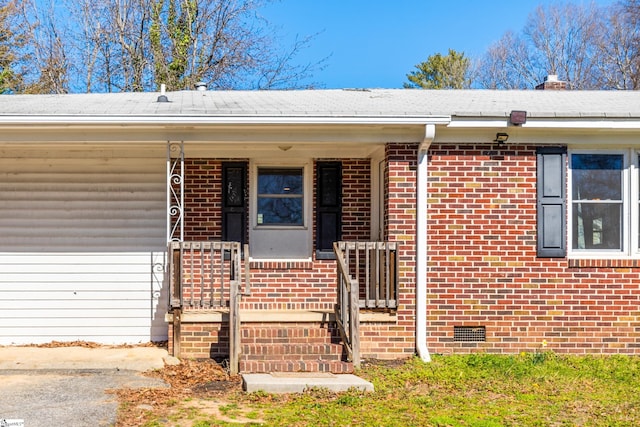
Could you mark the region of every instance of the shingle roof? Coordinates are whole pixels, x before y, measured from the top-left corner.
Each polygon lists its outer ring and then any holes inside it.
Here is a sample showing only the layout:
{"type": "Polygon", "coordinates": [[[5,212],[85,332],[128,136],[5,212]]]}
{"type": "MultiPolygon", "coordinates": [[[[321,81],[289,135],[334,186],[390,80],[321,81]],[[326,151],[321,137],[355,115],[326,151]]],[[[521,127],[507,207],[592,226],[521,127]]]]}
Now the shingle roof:
{"type": "Polygon", "coordinates": [[[168,103],[157,103],[158,93],[73,94],[67,95],[0,95],[0,116],[65,116],[102,117],[125,116],[148,117],[179,116],[200,117],[251,116],[256,117],[324,117],[328,118],[351,117],[427,117],[431,116],[476,117],[507,117],[512,110],[525,110],[530,118],[640,118],[640,91],[534,91],[454,90],[371,89],[367,90],[242,91],[184,91],[167,93],[168,103]]]}

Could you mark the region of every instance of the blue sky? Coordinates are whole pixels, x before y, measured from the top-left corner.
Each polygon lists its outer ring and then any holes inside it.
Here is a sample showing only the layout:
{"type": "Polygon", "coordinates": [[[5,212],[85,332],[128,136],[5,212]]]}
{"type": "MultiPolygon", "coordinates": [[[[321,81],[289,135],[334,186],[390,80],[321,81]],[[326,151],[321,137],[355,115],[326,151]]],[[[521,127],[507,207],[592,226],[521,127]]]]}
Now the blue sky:
{"type": "MultiPolygon", "coordinates": [[[[261,14],[290,42],[296,38],[319,33],[299,58],[300,63],[314,62],[328,56],[325,69],[314,74],[314,81],[326,88],[400,88],[406,80],[406,75],[419,63],[438,52],[446,54],[449,48],[465,53],[468,57],[478,57],[508,30],[518,32],[523,28],[528,16],[538,6],[558,3],[550,0],[451,0],[447,1],[429,0],[279,0],[261,10],[261,14]]],[[[597,4],[606,5],[613,4],[616,0],[596,0],[597,4]]],[[[573,3],[591,3],[585,0],[574,0],[573,3]]]]}

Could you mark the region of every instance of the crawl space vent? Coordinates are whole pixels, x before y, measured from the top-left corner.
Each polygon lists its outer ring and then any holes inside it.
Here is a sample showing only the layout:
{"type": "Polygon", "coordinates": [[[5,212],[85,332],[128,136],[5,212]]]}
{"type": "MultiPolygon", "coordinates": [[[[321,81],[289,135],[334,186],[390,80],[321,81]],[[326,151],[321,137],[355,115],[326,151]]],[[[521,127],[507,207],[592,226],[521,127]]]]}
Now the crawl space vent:
{"type": "Polygon", "coordinates": [[[454,342],[486,342],[486,331],[484,326],[454,326],[454,342]]]}

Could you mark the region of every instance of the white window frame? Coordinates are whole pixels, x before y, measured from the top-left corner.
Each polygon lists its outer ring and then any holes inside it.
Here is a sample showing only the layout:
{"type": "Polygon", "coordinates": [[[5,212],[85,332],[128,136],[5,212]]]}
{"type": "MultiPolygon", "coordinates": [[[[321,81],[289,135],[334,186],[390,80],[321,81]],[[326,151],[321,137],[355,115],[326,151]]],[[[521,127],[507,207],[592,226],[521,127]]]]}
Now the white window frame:
{"type": "Polygon", "coordinates": [[[309,159],[302,159],[287,161],[272,159],[263,159],[250,161],[250,174],[249,185],[250,189],[249,212],[249,240],[251,247],[251,259],[263,261],[273,260],[277,261],[290,260],[310,260],[312,256],[313,237],[312,233],[313,215],[313,161],[309,159]],[[257,208],[258,190],[258,168],[301,168],[303,172],[303,225],[281,224],[258,224],[258,212],[257,208]],[[269,239],[274,240],[275,238],[293,244],[289,245],[280,243],[278,247],[282,247],[283,253],[274,251],[272,256],[265,255],[261,249],[265,241],[269,239]],[[288,245],[298,248],[295,255],[283,255],[288,245]]]}
{"type": "Polygon", "coordinates": [[[638,218],[640,201],[638,194],[639,189],[638,162],[639,151],[631,149],[615,149],[605,150],[575,148],[568,150],[568,167],[569,171],[567,181],[567,240],[569,257],[574,258],[606,259],[635,258],[640,258],[640,253],[638,237],[639,227],[638,218]],[[573,211],[574,207],[573,198],[573,181],[572,158],[573,154],[600,154],[623,155],[622,182],[622,250],[591,250],[587,249],[577,250],[573,248],[573,211]]]}

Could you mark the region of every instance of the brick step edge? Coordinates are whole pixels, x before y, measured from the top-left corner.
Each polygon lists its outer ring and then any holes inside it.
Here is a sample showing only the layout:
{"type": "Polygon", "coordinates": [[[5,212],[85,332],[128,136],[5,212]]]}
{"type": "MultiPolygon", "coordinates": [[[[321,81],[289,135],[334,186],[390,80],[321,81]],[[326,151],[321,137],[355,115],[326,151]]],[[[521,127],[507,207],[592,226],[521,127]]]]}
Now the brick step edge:
{"type": "Polygon", "coordinates": [[[331,338],[340,336],[338,329],[332,328],[326,328],[314,327],[310,328],[290,327],[247,327],[243,326],[240,334],[242,339],[280,339],[303,338],[307,339],[312,338],[331,338]]]}
{"type": "Polygon", "coordinates": [[[336,337],[291,337],[269,338],[251,338],[241,337],[241,345],[285,345],[289,344],[294,345],[341,345],[341,340],[336,337]]]}
{"type": "Polygon", "coordinates": [[[290,343],[284,344],[263,344],[258,343],[254,344],[241,344],[241,354],[246,355],[277,356],[283,356],[287,357],[315,355],[320,356],[332,356],[341,357],[344,352],[343,346],[338,344],[311,344],[307,343],[301,344],[294,344],[290,343]]]}
{"type": "Polygon", "coordinates": [[[239,369],[241,373],[261,373],[284,372],[321,372],[339,374],[349,374],[354,372],[353,364],[350,362],[340,362],[334,361],[330,362],[292,361],[253,361],[241,360],[239,369]]]}

